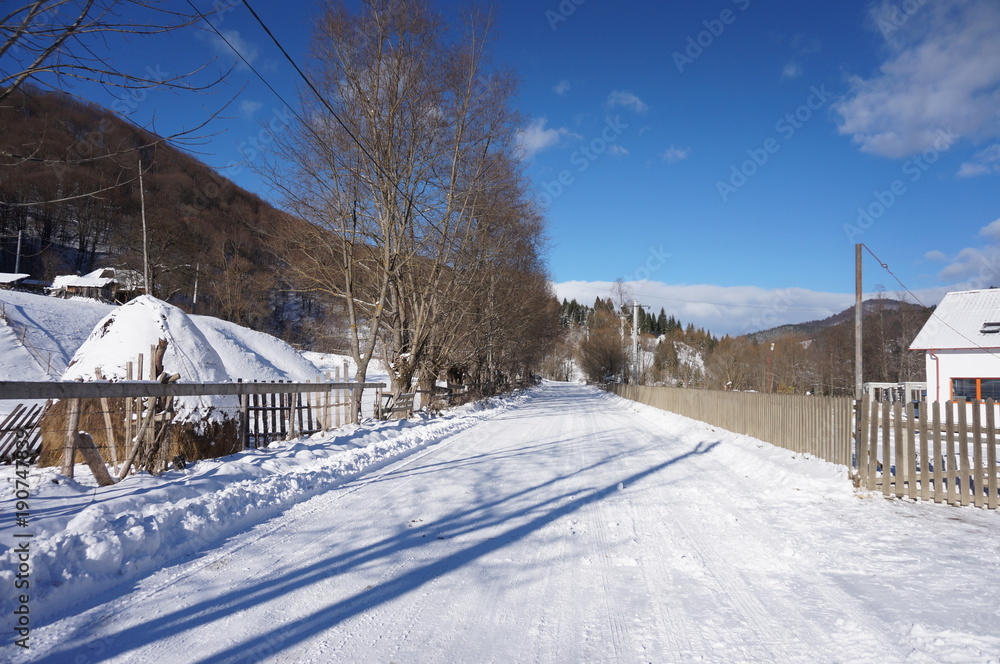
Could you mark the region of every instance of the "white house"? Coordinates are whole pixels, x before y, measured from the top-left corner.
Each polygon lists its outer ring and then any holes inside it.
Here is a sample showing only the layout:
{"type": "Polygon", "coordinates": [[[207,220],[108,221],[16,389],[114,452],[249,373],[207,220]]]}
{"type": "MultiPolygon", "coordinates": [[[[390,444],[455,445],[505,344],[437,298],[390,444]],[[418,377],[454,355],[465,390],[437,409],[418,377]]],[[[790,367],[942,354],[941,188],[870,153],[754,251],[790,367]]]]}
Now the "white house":
{"type": "Polygon", "coordinates": [[[991,399],[1000,401],[1000,289],[990,289],[948,293],[912,343],[909,349],[925,351],[928,395],[928,401],[948,401],[962,398],[968,401],[991,399]]]}

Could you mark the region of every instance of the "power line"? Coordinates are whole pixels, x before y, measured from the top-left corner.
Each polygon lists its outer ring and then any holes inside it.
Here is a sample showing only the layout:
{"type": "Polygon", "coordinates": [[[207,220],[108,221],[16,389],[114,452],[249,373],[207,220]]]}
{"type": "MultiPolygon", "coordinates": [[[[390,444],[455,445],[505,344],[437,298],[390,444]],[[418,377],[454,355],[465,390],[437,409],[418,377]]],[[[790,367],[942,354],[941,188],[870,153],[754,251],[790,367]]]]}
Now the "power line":
{"type": "MultiPolygon", "coordinates": [[[[978,342],[974,341],[952,326],[946,320],[939,316],[935,310],[931,314],[931,318],[935,318],[939,322],[976,348],[1000,359],[999,355],[989,348],[981,346],[978,342]]],[[[904,291],[908,294],[919,304],[925,308],[929,308],[892,272],[887,263],[883,262],[868,246],[862,243],[862,245],[888,274],[892,276],[904,291]]]]}
{"type": "MultiPolygon", "coordinates": [[[[312,92],[318,101],[322,104],[379,173],[407,203],[407,210],[411,210],[436,230],[440,230],[438,224],[432,220],[417,206],[412,197],[401,189],[399,182],[392,178],[386,169],[371,153],[361,140],[343,120],[330,103],[319,91],[307,75],[290,55],[273,33],[247,0],[242,1],[253,17],[312,92]]],[[[284,98],[211,21],[193,4],[192,0],[185,1],[209,26],[236,54],[240,59],[256,76],[292,113],[317,140],[324,141],[313,128],[284,98]]]]}

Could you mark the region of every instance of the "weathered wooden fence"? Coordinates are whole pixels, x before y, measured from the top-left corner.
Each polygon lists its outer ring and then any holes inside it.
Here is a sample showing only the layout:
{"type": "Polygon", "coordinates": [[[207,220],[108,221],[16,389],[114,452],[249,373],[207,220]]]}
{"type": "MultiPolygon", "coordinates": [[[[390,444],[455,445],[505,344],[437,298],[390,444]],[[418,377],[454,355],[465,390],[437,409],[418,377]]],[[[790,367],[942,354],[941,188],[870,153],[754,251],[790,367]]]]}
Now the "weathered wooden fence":
{"type": "Polygon", "coordinates": [[[860,485],[889,497],[905,497],[955,505],[971,505],[991,509],[998,509],[997,422],[998,405],[991,400],[981,404],[955,403],[889,403],[874,401],[869,397],[861,405],[857,457],[857,478],[860,485]]]}
{"type": "MultiPolygon", "coordinates": [[[[272,441],[334,428],[351,421],[350,393],[358,389],[383,389],[384,383],[363,383],[318,381],[313,383],[169,383],[137,381],[107,382],[25,382],[1,381],[0,400],[27,401],[64,400],[69,404],[68,413],[59,430],[65,432],[65,455],[71,468],[82,402],[89,402],[94,407],[86,409],[99,425],[91,424],[96,442],[88,441],[106,460],[117,466],[116,449],[124,437],[130,449],[145,430],[138,426],[139,414],[145,411],[152,413],[151,400],[193,396],[238,396],[239,405],[225,416],[236,425],[237,448],[264,446],[272,441]],[[118,407],[108,407],[111,399],[120,400],[118,407]]],[[[10,429],[10,445],[6,433],[0,436],[3,447],[0,463],[13,462],[14,437],[29,437],[30,445],[18,444],[19,451],[32,461],[40,455],[42,440],[39,429],[46,422],[41,406],[32,406],[29,410],[18,404],[4,421],[3,430],[10,429]]]]}
{"type": "MultiPolygon", "coordinates": [[[[282,386],[295,384],[282,381],[259,383],[255,382],[250,384],[271,385],[270,391],[245,395],[243,436],[247,448],[264,447],[274,441],[296,436],[309,435],[322,431],[339,427],[352,421],[351,400],[351,389],[343,389],[343,383],[328,383],[332,387],[312,392],[284,392],[282,386]]],[[[381,389],[383,384],[367,384],[381,389]]],[[[317,381],[316,385],[324,384],[317,381]]]]}
{"type": "Polygon", "coordinates": [[[852,462],[853,418],[853,400],[847,397],[827,397],[736,392],[614,384],[610,386],[610,390],[619,396],[695,419],[738,433],[746,434],[792,451],[811,454],[828,461],[850,467],[852,462]]]}

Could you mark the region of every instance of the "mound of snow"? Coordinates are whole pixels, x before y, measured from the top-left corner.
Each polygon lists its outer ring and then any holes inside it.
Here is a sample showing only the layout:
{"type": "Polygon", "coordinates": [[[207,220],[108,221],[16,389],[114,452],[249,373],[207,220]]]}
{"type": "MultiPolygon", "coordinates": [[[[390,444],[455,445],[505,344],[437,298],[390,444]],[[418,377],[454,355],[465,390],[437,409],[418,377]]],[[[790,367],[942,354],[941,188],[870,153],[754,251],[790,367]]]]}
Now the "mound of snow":
{"type": "Polygon", "coordinates": [[[312,381],[321,375],[321,371],[300,352],[285,342],[268,334],[255,331],[221,319],[205,316],[191,316],[190,320],[195,324],[222,359],[227,374],[233,379],[269,381],[278,380],[301,382],[312,381]]]}
{"type": "MultiPolygon", "coordinates": [[[[167,374],[179,373],[181,382],[200,383],[232,382],[222,359],[202,332],[182,310],[150,296],[142,296],[113,311],[98,323],[87,339],[76,352],[62,380],[96,380],[98,368],[106,380],[127,380],[127,362],[135,362],[141,353],[144,357],[144,376],[135,375],[134,379],[146,379],[152,356],[151,348],[163,340],[167,345],[163,360],[163,369],[167,374]]],[[[215,421],[220,419],[224,411],[235,412],[239,404],[236,396],[180,397],[175,403],[177,414],[175,422],[215,421]]]]}

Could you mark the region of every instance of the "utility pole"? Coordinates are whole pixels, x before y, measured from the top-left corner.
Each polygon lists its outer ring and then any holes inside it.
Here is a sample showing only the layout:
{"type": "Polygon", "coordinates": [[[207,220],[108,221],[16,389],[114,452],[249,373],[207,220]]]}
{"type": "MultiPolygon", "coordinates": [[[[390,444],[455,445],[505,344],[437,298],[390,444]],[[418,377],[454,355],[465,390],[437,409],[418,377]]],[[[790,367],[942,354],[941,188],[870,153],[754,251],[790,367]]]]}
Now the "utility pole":
{"type": "Polygon", "coordinates": [[[138,163],[139,173],[139,180],[141,211],[141,215],[143,234],[143,257],[144,279],[144,290],[146,295],[150,295],[148,252],[147,230],[145,213],[144,198],[142,175],[142,163],[141,156],[138,163]]]}
{"type": "Polygon", "coordinates": [[[638,386],[639,380],[639,327],[638,320],[639,304],[637,300],[633,300],[633,324],[632,337],[633,359],[633,384],[638,386]]]}
{"type": "Polygon", "coordinates": [[[862,332],[863,310],[862,263],[862,249],[863,245],[859,243],[855,247],[855,272],[856,290],[855,313],[855,399],[859,402],[863,397],[862,356],[862,332]]]}
{"type": "Polygon", "coordinates": [[[196,263],[196,273],[195,277],[193,298],[192,309],[192,314],[197,314],[198,290],[198,282],[200,267],[200,263],[196,263]]]}
{"type": "Polygon", "coordinates": [[[20,264],[22,245],[22,230],[18,230],[18,234],[16,256],[14,273],[16,274],[20,273],[20,264]]]}

